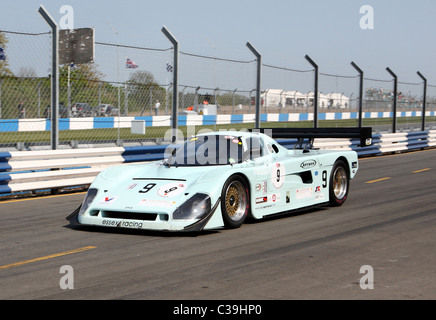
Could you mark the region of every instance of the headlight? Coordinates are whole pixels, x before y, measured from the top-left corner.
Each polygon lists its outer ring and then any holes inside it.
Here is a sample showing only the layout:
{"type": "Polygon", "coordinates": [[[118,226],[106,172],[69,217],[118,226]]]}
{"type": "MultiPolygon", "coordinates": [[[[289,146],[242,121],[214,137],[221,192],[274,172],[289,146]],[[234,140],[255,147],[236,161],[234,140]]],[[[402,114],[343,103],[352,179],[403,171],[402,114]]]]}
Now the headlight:
{"type": "Polygon", "coordinates": [[[173,215],[173,219],[200,219],[211,210],[211,200],[209,195],[205,194],[197,193],[178,208],[174,211],[173,215]]]}
{"type": "Polygon", "coordinates": [[[83,215],[96,196],[98,192],[98,189],[92,188],[90,189],[89,189],[85,198],[82,204],[81,208],[79,212],[80,215],[83,215]]]}

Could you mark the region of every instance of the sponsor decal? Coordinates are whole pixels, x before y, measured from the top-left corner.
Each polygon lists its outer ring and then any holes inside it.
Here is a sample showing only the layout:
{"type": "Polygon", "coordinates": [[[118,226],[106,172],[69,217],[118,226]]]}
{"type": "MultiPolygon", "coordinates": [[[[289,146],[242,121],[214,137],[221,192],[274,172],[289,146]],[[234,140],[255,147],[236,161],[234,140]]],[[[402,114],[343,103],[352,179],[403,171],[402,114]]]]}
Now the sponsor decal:
{"type": "Polygon", "coordinates": [[[314,198],[316,201],[319,200],[324,200],[324,194],[322,193],[316,193],[314,198]]]}
{"type": "Polygon", "coordinates": [[[264,195],[267,194],[267,181],[262,181],[262,183],[257,183],[255,187],[256,192],[258,192],[262,191],[262,192],[264,195]]]}
{"type": "Polygon", "coordinates": [[[256,204],[260,204],[265,203],[268,201],[268,197],[264,196],[266,197],[260,197],[256,198],[256,204]]]}
{"type": "Polygon", "coordinates": [[[366,146],[371,146],[372,144],[372,138],[367,138],[365,141],[366,146]]]}
{"type": "Polygon", "coordinates": [[[324,200],[324,193],[322,193],[322,191],[321,186],[317,186],[316,188],[315,186],[315,193],[314,200],[316,201],[320,200],[324,200]]]}
{"type": "Polygon", "coordinates": [[[106,219],[102,220],[102,225],[107,226],[115,227],[128,228],[132,228],[141,229],[143,225],[143,223],[142,222],[134,221],[122,221],[109,219],[106,219]]]}
{"type": "Polygon", "coordinates": [[[110,205],[115,202],[118,198],[117,196],[105,196],[97,203],[100,205],[110,205]]]}
{"type": "Polygon", "coordinates": [[[134,183],[130,184],[127,188],[127,190],[131,190],[135,188],[137,185],[137,183],[134,183]]]}
{"type": "Polygon", "coordinates": [[[296,192],[296,199],[305,199],[312,198],[313,196],[313,188],[309,187],[307,188],[297,189],[296,192]]]}
{"type": "Polygon", "coordinates": [[[273,203],[280,202],[281,196],[280,198],[280,194],[271,194],[273,195],[269,195],[269,201],[273,203]]]}
{"type": "Polygon", "coordinates": [[[165,200],[144,199],[143,200],[142,198],[138,204],[138,205],[143,206],[165,207],[170,208],[168,207],[172,207],[176,202],[175,201],[165,200]]]}
{"type": "Polygon", "coordinates": [[[142,222],[132,221],[121,221],[117,226],[117,227],[128,228],[134,228],[141,229],[143,225],[143,223],[142,222]]]}
{"type": "Polygon", "coordinates": [[[307,160],[303,162],[300,165],[301,168],[306,169],[312,168],[316,166],[317,162],[314,160],[307,160]]]}
{"type": "Polygon", "coordinates": [[[280,198],[280,194],[272,194],[265,196],[256,198],[256,204],[260,204],[268,202],[268,203],[272,203],[272,204],[280,202],[281,196],[280,198]]]}
{"type": "Polygon", "coordinates": [[[102,225],[107,226],[114,226],[114,227],[118,225],[119,221],[115,220],[105,219],[103,220],[102,221],[102,225]]]}
{"type": "Polygon", "coordinates": [[[186,190],[186,186],[184,183],[176,182],[172,182],[174,183],[170,183],[163,186],[158,189],[157,193],[160,197],[169,198],[174,197],[180,194],[186,190]]]}
{"type": "Polygon", "coordinates": [[[264,205],[257,207],[257,209],[265,209],[270,208],[274,206],[273,204],[268,204],[264,205]]]}

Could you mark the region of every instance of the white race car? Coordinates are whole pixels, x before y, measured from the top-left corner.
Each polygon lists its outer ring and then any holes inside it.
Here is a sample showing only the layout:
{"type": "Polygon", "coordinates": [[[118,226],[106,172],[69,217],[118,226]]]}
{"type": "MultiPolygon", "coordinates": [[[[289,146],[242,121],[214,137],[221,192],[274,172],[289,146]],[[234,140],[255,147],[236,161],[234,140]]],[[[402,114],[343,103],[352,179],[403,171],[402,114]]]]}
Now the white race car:
{"type": "Polygon", "coordinates": [[[312,146],[313,139],[320,137],[359,137],[363,146],[371,144],[371,128],[329,129],[266,129],[243,132],[232,131],[205,133],[193,137],[177,148],[169,149],[167,159],[148,163],[110,167],[99,174],[91,185],[81,206],[66,219],[75,224],[93,226],[173,231],[196,231],[212,229],[240,227],[248,217],[257,219],[302,208],[328,204],[334,206],[341,206],[348,197],[350,183],[359,168],[357,152],[353,151],[314,150],[312,146]],[[299,138],[296,149],[288,150],[271,137],[299,138]],[[304,140],[309,138],[309,144],[304,148],[304,140]]]}

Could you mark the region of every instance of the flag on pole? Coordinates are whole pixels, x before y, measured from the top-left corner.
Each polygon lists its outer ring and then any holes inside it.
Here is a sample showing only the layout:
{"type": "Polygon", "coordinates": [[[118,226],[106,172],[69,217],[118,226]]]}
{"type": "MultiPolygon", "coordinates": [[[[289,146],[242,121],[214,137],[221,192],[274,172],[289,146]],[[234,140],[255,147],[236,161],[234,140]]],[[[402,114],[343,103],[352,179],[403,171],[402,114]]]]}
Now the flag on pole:
{"type": "Polygon", "coordinates": [[[0,60],[6,61],[4,60],[6,60],[6,56],[4,52],[4,49],[0,47],[0,60]]]}
{"type": "Polygon", "coordinates": [[[167,62],[166,67],[167,72],[172,72],[173,70],[173,68],[171,64],[167,62]]]}
{"type": "Polygon", "coordinates": [[[126,64],[126,68],[129,68],[134,69],[138,68],[138,66],[132,59],[128,58],[127,59],[126,64]]]}

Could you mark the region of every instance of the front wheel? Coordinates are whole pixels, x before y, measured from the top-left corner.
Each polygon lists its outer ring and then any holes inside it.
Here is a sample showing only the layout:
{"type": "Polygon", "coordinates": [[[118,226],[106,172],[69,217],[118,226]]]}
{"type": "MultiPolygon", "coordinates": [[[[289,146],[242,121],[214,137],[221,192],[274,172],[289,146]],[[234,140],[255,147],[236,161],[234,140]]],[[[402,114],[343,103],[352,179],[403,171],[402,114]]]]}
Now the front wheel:
{"type": "Polygon", "coordinates": [[[349,187],[349,177],[348,170],[346,165],[343,161],[339,160],[334,164],[331,174],[330,179],[330,186],[329,190],[330,204],[334,206],[341,206],[346,200],[348,195],[349,187]]]}
{"type": "Polygon", "coordinates": [[[231,228],[231,229],[240,227],[243,224],[247,217],[249,209],[249,196],[248,189],[246,183],[242,177],[237,175],[229,178],[224,185],[222,190],[221,201],[222,215],[224,223],[226,228],[231,228]]]}

